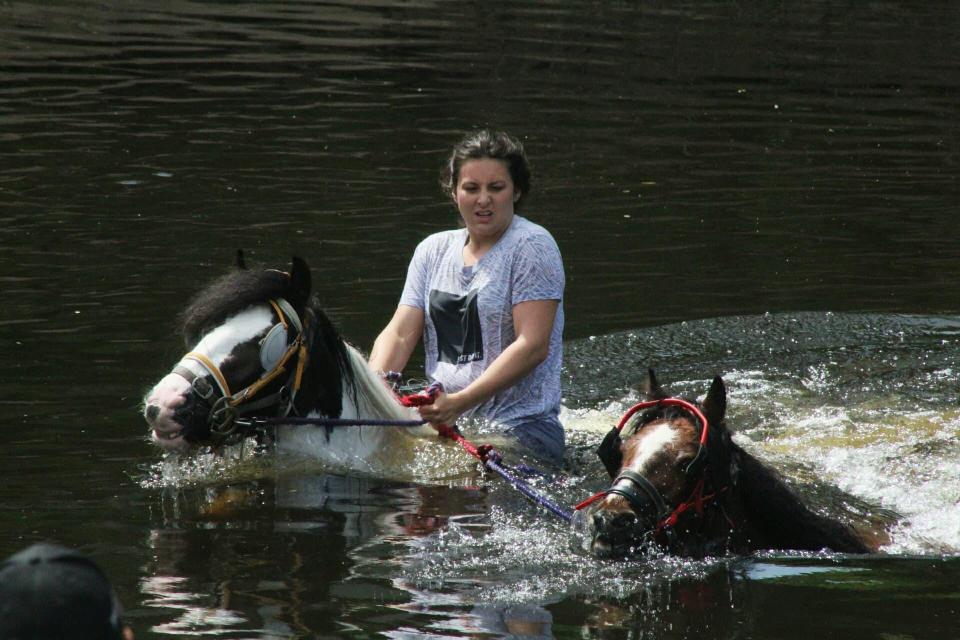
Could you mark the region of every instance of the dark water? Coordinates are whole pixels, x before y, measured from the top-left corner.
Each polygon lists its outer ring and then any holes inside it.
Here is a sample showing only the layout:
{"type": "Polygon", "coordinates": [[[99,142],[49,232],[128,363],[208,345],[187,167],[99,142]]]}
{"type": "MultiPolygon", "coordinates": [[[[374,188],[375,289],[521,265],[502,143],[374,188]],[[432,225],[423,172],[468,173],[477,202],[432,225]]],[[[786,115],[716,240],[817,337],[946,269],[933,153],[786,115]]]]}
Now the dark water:
{"type": "Polygon", "coordinates": [[[459,3],[386,1],[365,3],[175,2],[0,2],[0,419],[5,437],[0,490],[0,554],[49,538],[90,551],[114,578],[138,637],[217,635],[230,638],[495,636],[544,628],[559,637],[956,638],[960,534],[958,410],[960,109],[960,12],[951,3],[606,3],[572,2],[459,3]],[[590,450],[627,402],[647,365],[657,365],[677,392],[702,393],[714,373],[724,373],[731,389],[731,416],[745,445],[779,468],[809,500],[840,516],[898,513],[886,554],[878,558],[765,556],[704,562],[599,563],[578,553],[566,531],[496,483],[468,477],[447,487],[336,475],[318,469],[277,471],[269,460],[249,468],[163,468],[137,414],[141,395],[181,354],[174,314],[204,281],[226,268],[238,246],[253,260],[278,267],[296,253],[310,260],[319,296],[352,342],[367,348],[396,303],[409,254],[424,234],[454,225],[454,212],[434,185],[442,153],[465,129],[489,123],[524,137],[536,177],[526,214],[554,232],[568,265],[566,412],[571,477],[548,489],[568,504],[601,482],[590,450]]]}

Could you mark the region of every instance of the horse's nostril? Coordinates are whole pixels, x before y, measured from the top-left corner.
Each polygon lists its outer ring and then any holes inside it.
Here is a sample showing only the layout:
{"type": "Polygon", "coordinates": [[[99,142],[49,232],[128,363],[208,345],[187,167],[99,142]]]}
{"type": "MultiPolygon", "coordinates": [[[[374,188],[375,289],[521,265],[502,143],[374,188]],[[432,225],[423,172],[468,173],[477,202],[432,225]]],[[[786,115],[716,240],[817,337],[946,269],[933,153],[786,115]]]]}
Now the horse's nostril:
{"type": "Polygon", "coordinates": [[[625,529],[633,527],[637,522],[637,518],[635,514],[631,512],[625,512],[617,515],[612,523],[615,528],[620,528],[625,529]]]}
{"type": "Polygon", "coordinates": [[[152,421],[156,420],[160,413],[160,406],[152,404],[148,405],[145,411],[145,415],[147,419],[152,421]]]}
{"type": "Polygon", "coordinates": [[[592,516],[593,524],[596,529],[602,530],[607,524],[607,519],[605,511],[599,511],[592,516]]]}

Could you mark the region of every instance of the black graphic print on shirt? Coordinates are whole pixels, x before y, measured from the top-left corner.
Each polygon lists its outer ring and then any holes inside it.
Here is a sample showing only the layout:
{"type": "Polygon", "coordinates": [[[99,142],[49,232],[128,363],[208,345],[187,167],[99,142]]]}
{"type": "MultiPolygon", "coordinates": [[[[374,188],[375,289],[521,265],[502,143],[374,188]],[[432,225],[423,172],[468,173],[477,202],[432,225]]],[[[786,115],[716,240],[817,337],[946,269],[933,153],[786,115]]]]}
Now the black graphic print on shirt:
{"type": "Polygon", "coordinates": [[[437,338],[438,361],[456,364],[463,364],[483,359],[483,344],[479,314],[477,304],[477,290],[470,291],[464,297],[437,290],[430,290],[429,313],[435,329],[437,338]]]}

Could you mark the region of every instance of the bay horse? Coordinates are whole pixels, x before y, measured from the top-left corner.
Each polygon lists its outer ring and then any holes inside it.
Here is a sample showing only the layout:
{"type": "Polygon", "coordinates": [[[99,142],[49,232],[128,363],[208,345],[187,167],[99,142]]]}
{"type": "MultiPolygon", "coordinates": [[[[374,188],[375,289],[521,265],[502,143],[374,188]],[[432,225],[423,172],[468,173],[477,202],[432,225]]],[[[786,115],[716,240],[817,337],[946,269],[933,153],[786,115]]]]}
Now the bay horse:
{"type": "MultiPolygon", "coordinates": [[[[238,427],[250,418],[328,418],[412,421],[420,417],[414,410],[403,407],[387,384],[369,368],[359,351],[344,341],[311,292],[311,275],[308,263],[294,256],[290,271],[247,269],[242,252],[238,252],[236,268],[198,293],[182,314],[182,333],[189,352],[145,396],[143,413],[155,443],[165,450],[182,452],[205,445],[217,447],[239,441],[248,433],[238,427]]],[[[281,425],[275,428],[274,440],[279,451],[294,452],[353,467],[376,467],[376,459],[407,459],[402,448],[412,446],[417,438],[437,435],[430,426],[362,426],[338,428],[281,425]]]]}
{"type": "Polygon", "coordinates": [[[622,430],[614,427],[597,450],[614,483],[584,510],[589,550],[599,557],[621,557],[635,551],[659,548],[676,555],[696,558],[768,550],[829,550],[845,553],[868,553],[876,551],[879,543],[860,536],[841,522],[813,513],[774,471],[734,442],[724,421],[727,401],[725,384],[719,376],[713,380],[703,405],[667,397],[651,369],[645,389],[650,402],[637,405],[637,415],[622,430]]]}

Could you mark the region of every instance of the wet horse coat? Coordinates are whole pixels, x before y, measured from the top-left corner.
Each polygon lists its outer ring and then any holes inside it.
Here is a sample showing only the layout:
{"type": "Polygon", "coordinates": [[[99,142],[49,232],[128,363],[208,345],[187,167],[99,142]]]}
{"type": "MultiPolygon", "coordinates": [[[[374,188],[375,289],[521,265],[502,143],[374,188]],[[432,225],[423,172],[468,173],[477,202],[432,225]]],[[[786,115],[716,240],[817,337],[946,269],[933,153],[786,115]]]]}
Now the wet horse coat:
{"type": "MultiPolygon", "coordinates": [[[[813,513],[783,482],[776,473],[733,442],[725,423],[726,393],[722,378],[715,378],[701,409],[707,424],[701,424],[694,413],[672,406],[659,406],[644,413],[631,424],[625,438],[611,432],[601,447],[601,455],[612,477],[616,478],[612,490],[589,509],[590,549],[599,556],[619,556],[656,544],[675,554],[696,557],[770,549],[787,550],[829,550],[852,553],[876,551],[841,522],[813,513]],[[705,444],[702,448],[699,441],[705,436],[705,444]]],[[[668,399],[651,371],[647,394],[654,400],[668,399]]]]}

